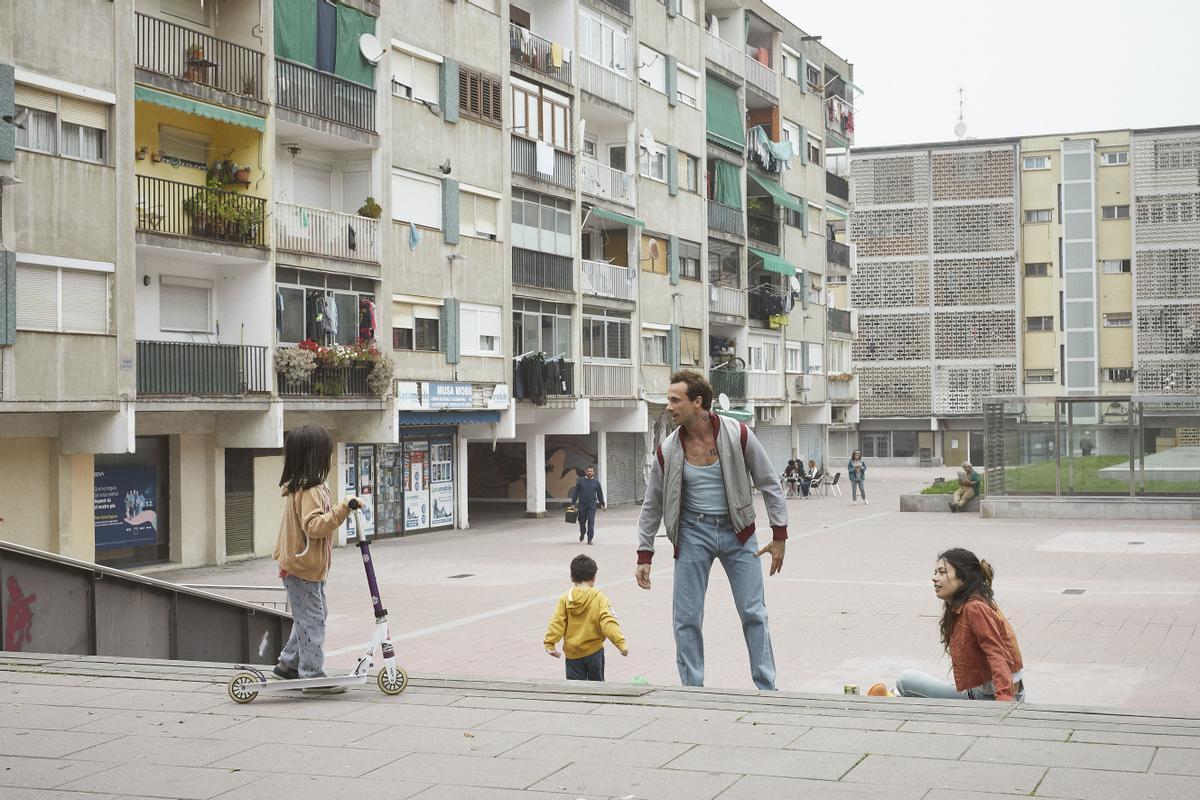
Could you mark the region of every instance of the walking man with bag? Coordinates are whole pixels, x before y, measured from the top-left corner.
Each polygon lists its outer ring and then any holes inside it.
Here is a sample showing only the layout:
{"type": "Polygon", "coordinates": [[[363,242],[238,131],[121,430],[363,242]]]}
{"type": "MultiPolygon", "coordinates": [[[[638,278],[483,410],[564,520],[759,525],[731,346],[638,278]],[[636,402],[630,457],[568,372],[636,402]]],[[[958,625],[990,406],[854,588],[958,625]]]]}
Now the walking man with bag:
{"type": "Polygon", "coordinates": [[[588,466],[585,472],[585,476],[578,479],[569,496],[571,501],[577,508],[577,519],[580,532],[579,541],[583,542],[586,536],[588,544],[592,545],[595,532],[595,519],[597,507],[606,508],[603,489],[600,483],[595,477],[595,470],[594,466],[588,466]]]}

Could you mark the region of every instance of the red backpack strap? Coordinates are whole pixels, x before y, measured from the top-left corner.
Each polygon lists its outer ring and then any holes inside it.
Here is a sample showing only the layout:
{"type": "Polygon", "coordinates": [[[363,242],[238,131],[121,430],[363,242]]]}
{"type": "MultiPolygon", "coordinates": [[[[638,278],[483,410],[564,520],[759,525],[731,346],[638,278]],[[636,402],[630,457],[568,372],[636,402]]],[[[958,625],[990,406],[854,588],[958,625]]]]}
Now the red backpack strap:
{"type": "Polygon", "coordinates": [[[656,449],[657,460],[661,470],[665,473],[665,465],[664,458],[661,445],[656,449]]]}
{"type": "Polygon", "coordinates": [[[748,437],[748,427],[743,423],[739,422],[740,430],[740,442],[743,458],[745,457],[745,454],[748,437]]]}

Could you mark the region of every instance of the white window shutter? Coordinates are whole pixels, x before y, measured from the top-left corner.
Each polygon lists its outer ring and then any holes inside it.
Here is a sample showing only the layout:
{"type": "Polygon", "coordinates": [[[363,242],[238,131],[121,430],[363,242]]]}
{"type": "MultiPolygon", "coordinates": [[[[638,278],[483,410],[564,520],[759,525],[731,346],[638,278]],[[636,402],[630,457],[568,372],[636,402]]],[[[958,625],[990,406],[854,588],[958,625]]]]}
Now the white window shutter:
{"type": "Polygon", "coordinates": [[[211,333],[212,329],[212,289],[206,287],[188,286],[162,282],[160,286],[160,330],[166,330],[211,333]]]}
{"type": "Polygon", "coordinates": [[[16,84],[15,89],[15,105],[57,114],[57,103],[58,97],[54,94],[39,88],[20,84],[16,84]]]}
{"type": "Polygon", "coordinates": [[[418,58],[413,58],[413,99],[427,101],[437,105],[440,100],[440,89],[439,85],[440,69],[438,64],[418,58]]]}
{"type": "Polygon", "coordinates": [[[40,330],[56,330],[58,323],[58,270],[54,268],[35,267],[18,264],[16,271],[16,324],[18,328],[40,330]]]}
{"type": "Polygon", "coordinates": [[[108,106],[81,100],[71,97],[63,96],[61,100],[61,110],[60,114],[62,121],[97,129],[108,130],[108,106]]]}
{"type": "Polygon", "coordinates": [[[69,331],[95,333],[107,333],[109,329],[109,274],[105,272],[98,272],[64,269],[61,276],[62,310],[62,330],[69,331]]]}
{"type": "Polygon", "coordinates": [[[393,302],[393,327],[410,329],[414,327],[414,306],[406,303],[397,303],[393,302]]]}
{"type": "Polygon", "coordinates": [[[480,195],[474,195],[476,234],[496,237],[498,233],[497,223],[499,202],[498,200],[480,195]]]}

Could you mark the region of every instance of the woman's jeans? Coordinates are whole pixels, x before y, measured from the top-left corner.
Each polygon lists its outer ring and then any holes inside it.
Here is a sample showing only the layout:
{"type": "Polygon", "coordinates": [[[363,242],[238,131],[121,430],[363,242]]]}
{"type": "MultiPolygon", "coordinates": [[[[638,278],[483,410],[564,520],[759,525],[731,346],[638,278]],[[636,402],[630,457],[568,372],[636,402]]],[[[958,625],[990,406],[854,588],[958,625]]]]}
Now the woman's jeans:
{"type": "MultiPolygon", "coordinates": [[[[995,701],[995,690],[992,681],[961,691],[957,690],[954,684],[919,671],[906,670],[897,678],[896,685],[897,692],[900,696],[942,699],[965,699],[995,701]]],[[[1022,673],[1019,672],[1013,676],[1014,690],[1014,698],[1016,702],[1023,702],[1025,698],[1022,673]]]]}
{"type": "Polygon", "coordinates": [[[861,494],[862,498],[866,501],[865,485],[863,481],[859,481],[851,480],[852,492],[852,499],[856,499],[861,494]]]}
{"type": "Polygon", "coordinates": [[[753,680],[758,689],[775,690],[776,670],[768,628],[761,563],[756,554],[756,540],[752,535],[744,545],[737,539],[728,516],[703,515],[683,510],[680,518],[679,555],[674,568],[673,621],[679,675],[683,686],[704,686],[704,649],[702,633],[705,597],[713,561],[719,559],[728,577],[735,605],[741,621],[753,680]]]}

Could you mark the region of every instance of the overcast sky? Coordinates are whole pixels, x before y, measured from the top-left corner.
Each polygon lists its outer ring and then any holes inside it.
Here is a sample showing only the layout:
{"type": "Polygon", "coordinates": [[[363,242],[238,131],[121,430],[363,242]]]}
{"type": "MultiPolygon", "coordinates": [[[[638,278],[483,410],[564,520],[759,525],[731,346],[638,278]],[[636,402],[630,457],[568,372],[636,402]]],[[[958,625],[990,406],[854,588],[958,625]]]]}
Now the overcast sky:
{"type": "Polygon", "coordinates": [[[969,137],[985,138],[1064,132],[1200,124],[1200,4],[1193,0],[1052,0],[1015,4],[984,0],[866,0],[813,2],[768,0],[769,4],[855,66],[854,81],[866,92],[856,100],[856,147],[953,140],[960,86],[964,91],[964,117],[969,137]]]}

